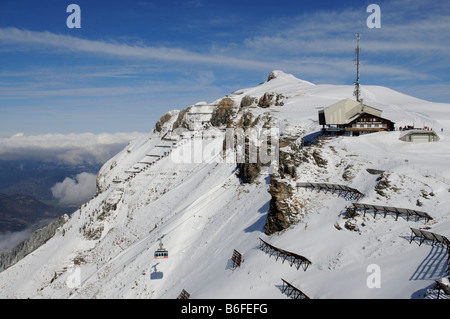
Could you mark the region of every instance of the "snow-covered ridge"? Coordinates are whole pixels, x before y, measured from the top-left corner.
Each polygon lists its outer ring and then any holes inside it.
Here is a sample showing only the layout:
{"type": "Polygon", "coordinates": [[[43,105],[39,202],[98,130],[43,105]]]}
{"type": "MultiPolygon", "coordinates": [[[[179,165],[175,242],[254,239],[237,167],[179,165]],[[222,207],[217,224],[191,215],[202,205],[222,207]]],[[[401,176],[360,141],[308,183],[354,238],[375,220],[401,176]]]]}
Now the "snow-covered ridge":
{"type": "Polygon", "coordinates": [[[410,97],[383,87],[362,86],[363,103],[383,110],[383,115],[401,126],[419,121],[436,130],[441,138],[438,143],[412,144],[399,141],[399,132],[387,132],[349,138],[338,138],[298,150],[298,139],[319,129],[317,111],[345,98],[352,98],[353,86],[316,85],[275,70],[264,84],[236,91],[212,103],[200,102],[185,109],[170,111],[160,122],[160,129],[134,140],[103,166],[98,175],[98,195],[74,213],[55,235],[42,246],[0,274],[0,296],[6,298],[176,298],[184,288],[194,298],[287,298],[279,288],[282,277],[311,298],[424,298],[426,290],[432,288],[435,281],[444,277],[447,265],[447,249],[410,241],[410,227],[425,228],[450,238],[448,170],[450,117],[445,111],[450,105],[432,103],[410,97]],[[261,128],[265,125],[277,125],[287,144],[281,146],[283,159],[292,164],[290,174],[278,178],[295,189],[286,204],[295,206],[290,226],[281,232],[266,236],[264,229],[272,197],[268,193],[274,168],[262,166],[254,183],[241,183],[236,174],[236,164],[221,161],[219,152],[209,161],[178,162],[172,157],[200,144],[206,149],[222,149],[223,143],[222,133],[226,127],[240,126],[245,115],[251,125],[261,128]],[[352,203],[337,194],[313,191],[294,187],[300,181],[346,184],[366,194],[360,202],[416,209],[429,213],[434,219],[427,223],[379,214],[374,218],[372,213],[349,217],[347,209],[352,203]],[[259,249],[259,238],[279,248],[305,256],[312,262],[306,271],[299,270],[268,255],[259,249]],[[377,265],[381,271],[381,288],[369,287],[369,265],[377,265]],[[168,260],[156,260],[152,257],[161,237],[170,254],[168,260]],[[230,259],[234,249],[243,254],[245,262],[237,269],[231,269],[230,259]],[[381,176],[370,173],[370,169],[384,172],[381,176]],[[179,129],[177,135],[169,132],[175,127],[179,129]],[[258,105],[262,98],[267,104],[258,105]]]}

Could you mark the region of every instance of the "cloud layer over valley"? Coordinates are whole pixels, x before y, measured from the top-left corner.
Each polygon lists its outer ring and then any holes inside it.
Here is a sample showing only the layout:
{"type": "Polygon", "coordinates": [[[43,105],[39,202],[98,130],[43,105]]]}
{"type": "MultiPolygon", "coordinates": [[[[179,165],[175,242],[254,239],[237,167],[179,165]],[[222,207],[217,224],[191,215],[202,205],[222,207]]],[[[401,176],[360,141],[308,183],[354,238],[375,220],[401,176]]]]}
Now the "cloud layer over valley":
{"type": "Polygon", "coordinates": [[[141,135],[141,133],[119,133],[111,134],[105,133],[96,135],[91,133],[75,134],[49,134],[29,136],[20,133],[11,137],[5,138],[0,138],[0,160],[32,160],[71,165],[79,165],[84,163],[91,164],[102,164],[122,149],[131,140],[141,135]]]}

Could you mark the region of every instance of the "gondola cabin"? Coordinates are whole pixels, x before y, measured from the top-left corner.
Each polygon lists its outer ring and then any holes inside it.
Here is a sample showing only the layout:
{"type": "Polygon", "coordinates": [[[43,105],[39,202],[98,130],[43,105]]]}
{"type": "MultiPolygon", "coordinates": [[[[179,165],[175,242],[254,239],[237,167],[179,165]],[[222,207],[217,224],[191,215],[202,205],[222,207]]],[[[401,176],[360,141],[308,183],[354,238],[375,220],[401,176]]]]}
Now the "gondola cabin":
{"type": "Polygon", "coordinates": [[[158,249],[154,254],[154,258],[157,259],[168,258],[168,251],[166,250],[160,250],[158,249]]]}
{"type": "Polygon", "coordinates": [[[157,259],[167,259],[168,257],[168,251],[165,249],[163,247],[162,241],[160,241],[160,245],[159,249],[157,249],[154,253],[154,258],[157,259]]]}

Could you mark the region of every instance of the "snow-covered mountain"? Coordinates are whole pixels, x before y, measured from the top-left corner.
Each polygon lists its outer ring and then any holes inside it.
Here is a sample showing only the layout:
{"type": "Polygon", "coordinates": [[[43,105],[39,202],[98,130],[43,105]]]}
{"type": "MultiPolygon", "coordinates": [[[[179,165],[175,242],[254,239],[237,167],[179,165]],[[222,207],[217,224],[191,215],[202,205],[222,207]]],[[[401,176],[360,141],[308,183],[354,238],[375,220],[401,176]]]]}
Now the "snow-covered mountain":
{"type": "Polygon", "coordinates": [[[267,81],[255,87],[239,90],[212,103],[201,102],[179,111],[175,110],[164,115],[148,136],[134,140],[102,167],[97,177],[97,195],[72,215],[45,244],[0,274],[0,298],[177,298],[184,288],[193,298],[288,298],[281,290],[282,278],[311,298],[430,298],[435,281],[445,277],[448,264],[446,248],[416,241],[410,243],[411,227],[425,229],[450,238],[450,171],[449,104],[439,104],[420,100],[380,86],[362,86],[364,104],[383,110],[383,116],[395,122],[397,127],[420,123],[438,132],[441,141],[432,143],[408,143],[400,141],[401,131],[376,133],[357,137],[342,137],[320,141],[310,146],[302,146],[302,137],[319,130],[318,110],[346,98],[352,98],[353,87],[342,85],[315,85],[279,71],[273,71],[267,81]],[[347,185],[365,194],[360,203],[407,208],[427,212],[434,220],[426,221],[373,213],[349,215],[352,202],[335,193],[313,191],[296,186],[298,182],[317,182],[347,185]],[[261,136],[268,131],[271,139],[274,127],[279,136],[267,145],[275,162],[248,162],[249,154],[239,148],[239,137],[261,136]],[[278,248],[306,257],[311,263],[307,269],[293,267],[259,248],[260,239],[278,248]],[[282,214],[270,217],[283,225],[271,225],[267,219],[278,197],[282,214]],[[154,251],[159,248],[160,238],[169,253],[168,259],[154,259],[154,251]],[[243,255],[243,264],[234,269],[230,260],[235,249],[243,255]],[[234,151],[241,152],[247,161],[236,163],[234,151]],[[228,145],[224,133],[238,132],[228,145]],[[280,145],[277,153],[273,151],[274,141],[280,145]]]}

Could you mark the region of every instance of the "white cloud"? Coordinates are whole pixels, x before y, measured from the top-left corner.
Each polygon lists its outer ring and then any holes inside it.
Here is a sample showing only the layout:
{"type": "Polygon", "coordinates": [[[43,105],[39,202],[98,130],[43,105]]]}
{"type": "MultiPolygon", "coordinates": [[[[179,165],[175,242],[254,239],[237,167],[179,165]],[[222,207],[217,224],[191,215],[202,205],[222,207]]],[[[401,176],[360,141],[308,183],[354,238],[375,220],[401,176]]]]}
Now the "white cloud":
{"type": "Polygon", "coordinates": [[[26,229],[18,232],[8,232],[0,233],[0,252],[8,251],[12,249],[19,244],[30,237],[32,234],[34,230],[32,227],[30,227],[26,229]]]}
{"type": "MultiPolygon", "coordinates": [[[[145,39],[129,38],[120,38],[116,40],[90,39],[44,31],[32,31],[12,27],[0,28],[0,42],[10,50],[30,51],[55,54],[78,53],[88,54],[93,61],[97,57],[113,57],[129,63],[146,65],[153,68],[176,68],[178,73],[188,73],[194,70],[204,72],[203,76],[197,78],[199,84],[212,85],[214,78],[208,76],[207,72],[214,72],[224,78],[224,70],[238,78],[256,72],[269,72],[274,69],[284,70],[306,80],[318,83],[352,83],[355,69],[352,62],[356,42],[355,33],[362,32],[362,62],[364,82],[391,85],[398,81],[441,81],[448,75],[450,44],[450,33],[444,31],[450,28],[449,6],[438,1],[399,0],[381,3],[382,29],[368,29],[366,23],[368,15],[366,11],[367,4],[361,3],[336,9],[334,5],[315,11],[299,11],[299,15],[275,16],[266,16],[263,23],[242,26],[242,31],[234,34],[229,30],[227,40],[218,37],[210,43],[179,42],[167,40],[164,45],[148,45],[145,39]]],[[[93,97],[143,95],[149,93],[157,94],[175,89],[179,92],[183,89],[177,84],[174,88],[173,79],[167,82],[165,76],[150,81],[142,74],[151,72],[138,72],[139,68],[129,67],[121,65],[121,69],[102,70],[63,72],[73,78],[59,80],[51,71],[44,81],[38,79],[31,85],[25,81],[16,85],[5,85],[0,90],[0,99],[14,99],[76,96],[93,97]],[[128,81],[117,87],[111,87],[109,82],[98,85],[93,78],[108,77],[126,77],[137,82],[128,81]],[[72,83],[83,83],[83,87],[71,85],[72,83]],[[72,77],[83,77],[83,82],[72,77]],[[71,83],[63,87],[61,83],[71,83]]],[[[220,19],[223,27],[223,19],[205,17],[204,28],[217,25],[220,19]]],[[[6,76],[19,76],[21,72],[3,71],[6,76]]],[[[187,89],[192,90],[192,83],[182,83],[187,89]]],[[[153,5],[148,2],[140,1],[141,6],[153,5]]],[[[217,83],[214,89],[221,90],[217,83]]],[[[209,87],[201,92],[210,91],[209,87]]],[[[191,4],[201,3],[195,0],[191,4]]]]}
{"type": "MultiPolygon", "coordinates": [[[[318,61],[333,57],[347,58],[347,66],[342,65],[338,70],[329,71],[327,75],[339,74],[351,65],[352,52],[355,45],[354,33],[363,31],[363,54],[383,54],[391,61],[390,66],[397,67],[392,55],[405,55],[410,58],[443,55],[438,61],[446,61],[450,47],[448,34],[440,31],[450,28],[450,19],[447,15],[448,10],[440,8],[434,2],[427,11],[422,10],[429,6],[418,1],[402,0],[394,4],[388,3],[382,5],[382,28],[375,31],[367,28],[366,23],[367,14],[364,5],[335,11],[325,10],[303,13],[291,18],[269,20],[258,28],[254,35],[246,38],[238,38],[232,43],[215,44],[208,50],[203,50],[164,46],[150,46],[141,44],[87,39],[49,32],[22,30],[14,27],[0,28],[0,42],[34,50],[53,48],[53,52],[83,52],[148,62],[160,61],[186,63],[196,63],[211,66],[227,66],[235,68],[256,70],[280,68],[291,72],[296,71],[294,62],[302,60],[313,55],[318,61]]],[[[71,90],[52,91],[48,90],[37,91],[33,94],[82,94],[92,96],[109,94],[118,95],[122,90],[115,88],[76,88],[71,90]]],[[[149,89],[147,86],[133,89],[139,93],[149,89]]],[[[126,88],[127,92],[133,88],[126,88]]]]}
{"type": "Polygon", "coordinates": [[[402,1],[388,2],[381,4],[381,16],[382,24],[380,29],[369,29],[366,24],[366,19],[369,15],[365,10],[366,6],[361,4],[352,8],[343,8],[339,11],[331,11],[323,10],[315,12],[306,12],[295,17],[287,18],[281,22],[277,20],[266,23],[266,29],[259,34],[245,39],[244,43],[249,49],[260,50],[265,53],[270,52],[282,52],[299,55],[304,54],[338,55],[348,54],[350,48],[355,46],[355,33],[362,33],[363,50],[367,52],[392,54],[397,53],[412,55],[423,54],[436,54],[436,52],[448,54],[450,33],[444,31],[450,27],[449,6],[442,3],[404,0],[402,1]]]}
{"type": "Polygon", "coordinates": [[[63,182],[57,183],[51,188],[52,193],[55,198],[59,200],[61,204],[68,205],[79,205],[84,203],[91,199],[95,195],[96,187],[96,175],[84,172],[79,174],[74,178],[65,178],[63,182]]]}
{"type": "Polygon", "coordinates": [[[102,164],[116,154],[132,140],[144,134],[135,132],[133,133],[120,133],[110,134],[106,133],[100,134],[85,133],[81,134],[54,134],[32,135],[30,136],[20,133],[8,138],[0,138],[0,160],[12,160],[31,159],[62,164],[78,165],[83,163],[94,164],[102,164]]]}
{"type": "Polygon", "coordinates": [[[0,28],[0,41],[10,44],[26,45],[34,49],[52,47],[66,51],[92,53],[113,56],[121,58],[132,58],[146,60],[158,60],[171,62],[192,63],[212,64],[226,66],[231,66],[249,69],[255,69],[268,66],[268,64],[254,59],[243,59],[232,56],[226,56],[209,53],[198,53],[184,49],[167,47],[156,47],[140,45],[131,45],[123,43],[118,43],[84,39],[71,36],[57,34],[46,31],[42,32],[36,31],[22,30],[12,27],[7,28],[0,28]]]}

